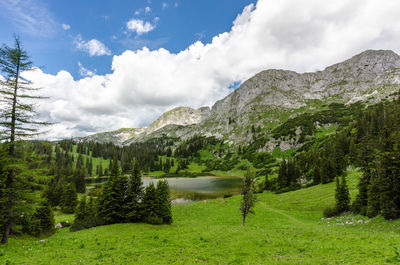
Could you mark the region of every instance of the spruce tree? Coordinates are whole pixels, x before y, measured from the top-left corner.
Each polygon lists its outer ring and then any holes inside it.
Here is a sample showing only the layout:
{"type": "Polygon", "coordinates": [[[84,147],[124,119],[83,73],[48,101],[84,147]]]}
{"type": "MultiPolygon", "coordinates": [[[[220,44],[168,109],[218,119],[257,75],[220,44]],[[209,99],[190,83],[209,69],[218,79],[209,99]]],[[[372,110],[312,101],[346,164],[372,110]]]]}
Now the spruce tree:
{"type": "Polygon", "coordinates": [[[0,113],[0,142],[6,143],[8,149],[6,154],[8,158],[4,161],[7,163],[7,176],[5,180],[5,193],[6,199],[3,204],[4,212],[0,221],[6,223],[3,227],[1,243],[8,243],[9,234],[18,214],[15,208],[18,203],[24,199],[20,195],[24,193],[18,191],[17,188],[19,179],[16,174],[18,168],[17,155],[15,151],[16,144],[19,140],[38,135],[38,126],[48,124],[43,122],[38,122],[35,110],[35,100],[42,99],[43,97],[33,95],[38,89],[33,87],[30,82],[21,77],[22,72],[33,70],[33,63],[30,59],[27,53],[23,48],[19,37],[14,37],[14,47],[3,45],[0,49],[0,73],[6,80],[0,80],[0,92],[1,96],[0,113]]]}
{"type": "Polygon", "coordinates": [[[122,222],[126,220],[123,207],[125,198],[127,183],[126,177],[122,177],[120,174],[120,170],[118,161],[116,157],[112,163],[112,167],[109,180],[104,184],[102,193],[99,199],[99,215],[103,220],[107,224],[118,223],[122,222]]]}
{"type": "Polygon", "coordinates": [[[162,223],[162,221],[157,215],[157,198],[156,189],[153,182],[152,182],[145,188],[145,192],[143,198],[144,219],[146,222],[151,223],[158,224],[162,223]]]}
{"type": "Polygon", "coordinates": [[[129,222],[138,222],[142,220],[142,214],[143,208],[141,203],[143,199],[143,194],[144,190],[142,181],[141,177],[141,173],[138,161],[135,159],[132,172],[129,183],[127,188],[124,205],[125,209],[126,220],[129,222]]]}
{"type": "Polygon", "coordinates": [[[62,212],[67,213],[73,213],[78,202],[77,199],[77,194],[76,189],[74,184],[71,183],[67,185],[64,190],[61,199],[61,208],[62,212]]]}
{"type": "Polygon", "coordinates": [[[162,221],[162,223],[171,224],[172,222],[172,214],[171,207],[170,194],[168,182],[165,180],[161,180],[157,183],[156,194],[156,214],[162,221]]]}
{"type": "Polygon", "coordinates": [[[240,209],[242,214],[242,224],[241,224],[244,228],[245,224],[245,221],[248,214],[249,213],[253,213],[255,212],[251,209],[253,208],[255,203],[254,190],[254,177],[252,173],[251,173],[249,169],[247,169],[247,171],[245,175],[243,180],[241,193],[242,195],[242,200],[240,209]]]}
{"type": "Polygon", "coordinates": [[[312,174],[313,180],[313,184],[319,184],[321,180],[321,171],[319,166],[317,165],[316,165],[313,170],[313,176],[312,174]]]}
{"type": "Polygon", "coordinates": [[[341,213],[349,210],[350,208],[350,197],[345,175],[341,175],[341,181],[339,181],[339,176],[336,177],[336,190],[335,194],[336,204],[336,209],[338,213],[341,213]]]}
{"type": "Polygon", "coordinates": [[[87,198],[85,194],[81,199],[76,209],[75,214],[75,219],[82,220],[88,215],[88,213],[86,205],[87,198]]]}
{"type": "Polygon", "coordinates": [[[45,203],[43,205],[37,208],[36,209],[34,213],[31,217],[29,222],[30,228],[30,233],[36,236],[43,234],[49,235],[50,234],[54,231],[54,224],[55,222],[53,212],[49,204],[45,203]]]}

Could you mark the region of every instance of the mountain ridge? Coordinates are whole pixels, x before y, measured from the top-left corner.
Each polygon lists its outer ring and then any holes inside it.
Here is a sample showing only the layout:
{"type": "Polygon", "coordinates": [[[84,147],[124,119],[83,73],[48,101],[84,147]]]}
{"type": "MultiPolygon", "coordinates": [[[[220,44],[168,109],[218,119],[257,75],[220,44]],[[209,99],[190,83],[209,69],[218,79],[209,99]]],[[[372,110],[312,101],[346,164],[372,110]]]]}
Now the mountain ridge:
{"type": "MultiPolygon", "coordinates": [[[[350,104],[357,101],[378,102],[389,97],[399,89],[400,79],[400,56],[390,50],[366,50],[346,60],[327,67],[322,71],[303,73],[288,70],[272,69],[261,71],[241,84],[238,88],[224,98],[217,101],[211,108],[205,107],[197,109],[186,107],[179,107],[166,112],[162,115],[148,127],[132,129],[130,138],[120,137],[119,144],[128,144],[154,137],[159,137],[163,135],[185,139],[196,134],[200,134],[222,138],[232,143],[245,143],[251,141],[249,130],[252,126],[256,126],[267,132],[290,117],[302,111],[311,111],[324,103],[337,103],[350,104]]],[[[127,136],[118,130],[113,133],[112,141],[116,141],[118,135],[127,136]]],[[[85,140],[95,140],[99,133],[85,138],[85,140]]]]}

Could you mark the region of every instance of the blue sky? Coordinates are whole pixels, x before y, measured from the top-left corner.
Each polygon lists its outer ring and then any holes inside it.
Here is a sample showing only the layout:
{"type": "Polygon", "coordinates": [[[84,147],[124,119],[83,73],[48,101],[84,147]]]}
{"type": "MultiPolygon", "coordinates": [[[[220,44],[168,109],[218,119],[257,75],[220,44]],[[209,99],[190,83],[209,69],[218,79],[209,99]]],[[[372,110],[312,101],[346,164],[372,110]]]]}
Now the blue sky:
{"type": "MultiPolygon", "coordinates": [[[[139,1],[124,0],[114,1],[103,0],[91,1],[70,1],[28,0],[18,4],[21,8],[33,12],[27,15],[36,20],[38,29],[33,30],[24,23],[24,13],[11,11],[16,8],[6,0],[3,4],[10,7],[0,9],[0,23],[2,27],[0,34],[0,43],[11,44],[14,33],[20,36],[36,65],[44,66],[47,73],[54,74],[61,70],[68,70],[76,79],[80,77],[78,62],[86,68],[99,74],[103,74],[111,72],[112,55],[117,55],[127,50],[135,50],[146,46],[153,50],[162,47],[176,53],[185,49],[197,40],[207,43],[216,35],[223,32],[229,31],[235,18],[247,5],[257,1],[243,0],[212,0],[192,1],[188,0],[174,1],[143,0],[139,1]],[[95,39],[103,43],[110,51],[110,55],[92,56],[76,48],[74,41],[79,35],[83,41],[95,39]],[[126,29],[126,23],[132,19],[136,19],[148,22],[155,27],[152,31],[139,35],[126,29]]],[[[17,4],[18,1],[9,1],[17,4]]]]}
{"type": "Polygon", "coordinates": [[[24,77],[32,81],[35,86],[42,87],[42,94],[50,98],[38,106],[38,112],[43,120],[54,123],[45,135],[49,139],[56,139],[80,136],[127,127],[140,127],[148,125],[164,112],[179,106],[198,108],[204,106],[212,107],[215,102],[225,97],[244,82],[262,70],[271,69],[285,69],[299,72],[316,71],[349,58],[367,49],[390,49],[400,53],[400,22],[399,18],[400,0],[340,0],[332,1],[310,0],[196,0],[157,1],[153,0],[127,1],[0,0],[0,43],[12,44],[13,33],[20,35],[26,49],[37,66],[45,66],[40,70],[23,73],[24,77]]]}

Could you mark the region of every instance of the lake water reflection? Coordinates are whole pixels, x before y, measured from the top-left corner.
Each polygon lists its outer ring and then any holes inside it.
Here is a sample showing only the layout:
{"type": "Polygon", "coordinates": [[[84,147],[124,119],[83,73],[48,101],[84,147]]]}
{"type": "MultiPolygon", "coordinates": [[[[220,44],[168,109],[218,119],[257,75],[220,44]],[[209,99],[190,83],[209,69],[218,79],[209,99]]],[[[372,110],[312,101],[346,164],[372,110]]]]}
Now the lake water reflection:
{"type": "MultiPolygon", "coordinates": [[[[170,187],[172,203],[183,203],[193,201],[202,200],[235,195],[240,193],[240,187],[242,179],[238,177],[219,177],[212,176],[208,177],[184,178],[167,178],[170,187]]],[[[99,178],[95,179],[88,180],[88,185],[95,184],[101,184],[106,182],[108,178],[99,178]]],[[[148,186],[152,181],[156,185],[159,180],[160,179],[144,178],[142,180],[144,186],[148,186]]]]}

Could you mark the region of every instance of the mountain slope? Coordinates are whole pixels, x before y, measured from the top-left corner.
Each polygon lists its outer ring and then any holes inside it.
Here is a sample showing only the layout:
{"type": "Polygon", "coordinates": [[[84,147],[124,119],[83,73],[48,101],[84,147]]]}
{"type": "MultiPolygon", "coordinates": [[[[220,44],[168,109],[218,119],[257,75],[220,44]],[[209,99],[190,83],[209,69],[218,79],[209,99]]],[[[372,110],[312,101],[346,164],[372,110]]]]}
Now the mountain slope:
{"type": "Polygon", "coordinates": [[[281,70],[264,70],[243,83],[240,87],[224,98],[216,102],[211,109],[203,108],[196,110],[189,108],[177,108],[164,114],[141,133],[134,129],[134,136],[120,142],[129,143],[163,135],[178,137],[185,139],[199,133],[204,135],[222,137],[232,143],[248,143],[252,140],[251,129],[255,127],[268,134],[275,128],[292,117],[304,112],[311,112],[318,111],[322,106],[333,102],[347,104],[359,101],[374,103],[393,96],[398,91],[400,82],[400,56],[392,51],[382,50],[367,50],[343,62],[332,65],[321,71],[310,73],[297,73],[293,71],[281,70]],[[173,124],[181,126],[164,126],[173,124]]]}
{"type": "Polygon", "coordinates": [[[179,128],[193,124],[197,124],[209,116],[210,110],[208,107],[203,107],[198,109],[194,109],[189,107],[177,107],[165,113],[147,127],[141,128],[124,128],[113,131],[99,133],[82,138],[83,141],[92,141],[105,143],[106,142],[110,142],[121,145],[122,144],[126,145],[136,141],[144,140],[150,137],[157,137],[166,129],[159,131],[165,127],[170,128],[167,133],[171,134],[171,128],[179,128]],[[152,132],[156,132],[154,136],[152,132]]]}

